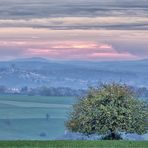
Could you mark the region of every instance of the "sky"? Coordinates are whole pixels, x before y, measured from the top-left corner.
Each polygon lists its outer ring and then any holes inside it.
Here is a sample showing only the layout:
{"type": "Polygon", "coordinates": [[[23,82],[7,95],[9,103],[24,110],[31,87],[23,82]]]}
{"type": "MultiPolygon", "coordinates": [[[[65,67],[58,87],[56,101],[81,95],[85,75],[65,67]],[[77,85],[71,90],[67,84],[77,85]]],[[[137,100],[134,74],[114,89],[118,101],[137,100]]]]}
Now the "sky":
{"type": "Polygon", "coordinates": [[[125,60],[132,60],[147,59],[148,57],[148,0],[24,0],[0,0],[0,61],[20,58],[41,57],[60,60],[89,60],[94,61],[125,60]]]}

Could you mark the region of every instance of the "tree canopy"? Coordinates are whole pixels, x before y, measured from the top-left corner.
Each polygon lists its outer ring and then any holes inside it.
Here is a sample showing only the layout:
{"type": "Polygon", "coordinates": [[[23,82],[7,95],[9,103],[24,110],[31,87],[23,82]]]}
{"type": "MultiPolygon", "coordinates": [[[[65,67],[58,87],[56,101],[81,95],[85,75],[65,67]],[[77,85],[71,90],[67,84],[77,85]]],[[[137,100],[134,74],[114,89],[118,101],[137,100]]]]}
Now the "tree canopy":
{"type": "Polygon", "coordinates": [[[123,84],[112,83],[110,84],[103,84],[102,86],[95,88],[90,88],[86,96],[82,97],[74,106],[73,104],[73,110],[70,115],[69,119],[66,123],[67,128],[71,131],[74,132],[78,132],[83,133],[88,135],[93,134],[110,135],[111,139],[117,139],[117,135],[121,132],[132,133],[143,134],[147,132],[148,111],[147,106],[144,102],[136,98],[136,97],[133,91],[127,85],[123,84]]]}

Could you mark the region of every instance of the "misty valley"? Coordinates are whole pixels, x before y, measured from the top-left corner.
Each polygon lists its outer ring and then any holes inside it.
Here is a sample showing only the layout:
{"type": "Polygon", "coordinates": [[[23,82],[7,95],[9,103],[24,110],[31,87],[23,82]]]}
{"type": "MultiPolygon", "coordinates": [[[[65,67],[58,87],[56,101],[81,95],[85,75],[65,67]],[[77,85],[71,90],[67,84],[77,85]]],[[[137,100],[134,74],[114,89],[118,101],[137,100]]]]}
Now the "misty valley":
{"type": "MultiPolygon", "coordinates": [[[[42,140],[69,139],[87,139],[89,138],[85,136],[77,133],[69,133],[65,127],[65,123],[72,108],[72,105],[78,101],[80,96],[84,95],[89,87],[98,85],[102,83],[111,82],[118,82],[127,84],[136,92],[138,97],[144,100],[147,100],[148,94],[148,73],[147,69],[148,65],[148,60],[131,61],[119,62],[103,62],[71,61],[67,62],[63,61],[54,61],[41,58],[29,58],[27,59],[19,59],[11,61],[0,62],[0,122],[1,131],[0,138],[2,140],[22,140],[35,139],[42,140]]],[[[141,136],[132,134],[124,137],[134,140],[141,140],[148,139],[148,135],[146,134],[141,136]]],[[[94,134],[90,139],[95,139],[100,138],[94,134]]]]}

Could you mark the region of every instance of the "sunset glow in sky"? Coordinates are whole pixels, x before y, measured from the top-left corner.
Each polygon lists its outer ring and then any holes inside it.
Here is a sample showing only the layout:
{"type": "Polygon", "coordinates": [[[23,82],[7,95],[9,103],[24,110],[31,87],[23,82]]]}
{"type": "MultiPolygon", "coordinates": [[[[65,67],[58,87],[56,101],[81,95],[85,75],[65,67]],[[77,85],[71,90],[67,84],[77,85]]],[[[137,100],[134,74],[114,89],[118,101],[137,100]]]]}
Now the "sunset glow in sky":
{"type": "Polygon", "coordinates": [[[11,0],[1,0],[0,3],[0,60],[9,60],[18,58],[33,57],[43,57],[51,59],[66,60],[95,60],[99,61],[114,60],[132,60],[148,58],[148,5],[147,0],[81,0],[11,0]]]}

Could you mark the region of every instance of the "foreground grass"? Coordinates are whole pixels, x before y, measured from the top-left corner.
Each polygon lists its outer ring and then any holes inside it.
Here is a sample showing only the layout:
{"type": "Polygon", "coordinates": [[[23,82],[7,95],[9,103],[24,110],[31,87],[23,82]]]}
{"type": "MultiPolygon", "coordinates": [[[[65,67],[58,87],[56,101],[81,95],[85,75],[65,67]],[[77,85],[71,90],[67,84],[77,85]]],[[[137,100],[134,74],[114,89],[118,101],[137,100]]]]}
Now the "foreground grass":
{"type": "Polygon", "coordinates": [[[147,148],[148,146],[148,141],[141,141],[143,142],[137,141],[0,141],[0,148],[147,148]]]}

